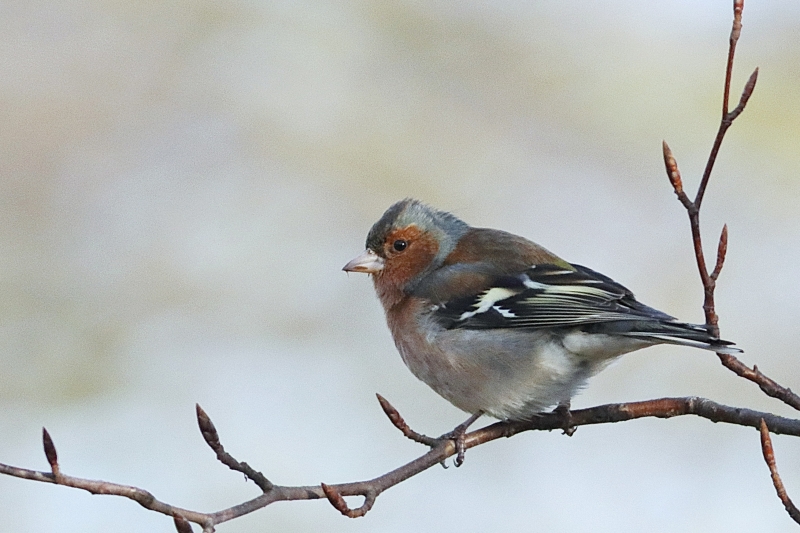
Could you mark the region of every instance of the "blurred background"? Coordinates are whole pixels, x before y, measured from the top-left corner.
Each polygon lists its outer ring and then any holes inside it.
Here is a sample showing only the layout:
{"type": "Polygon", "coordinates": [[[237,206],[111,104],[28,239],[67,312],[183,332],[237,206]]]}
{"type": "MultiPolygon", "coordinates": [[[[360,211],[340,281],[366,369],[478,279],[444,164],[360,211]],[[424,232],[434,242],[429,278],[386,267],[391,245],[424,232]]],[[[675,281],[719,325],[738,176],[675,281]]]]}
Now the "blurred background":
{"type": "MultiPolygon", "coordinates": [[[[367,230],[392,202],[411,195],[454,213],[474,225],[496,227],[530,237],[568,260],[593,267],[631,288],[642,301],[689,321],[702,321],[701,293],[685,214],[665,177],[660,142],[666,138],[675,152],[688,190],[694,191],[717,127],[732,11],[730,1],[614,2],[431,1],[341,2],[5,0],[0,5],[0,462],[46,470],[40,443],[42,425],[52,433],[64,473],[141,486],[169,503],[212,512],[258,495],[256,487],[217,463],[194,425],[194,404],[199,401],[215,422],[227,449],[282,485],[365,480],[397,467],[426,451],[402,437],[382,415],[373,393],[384,394],[416,429],[436,436],[466,418],[407,372],[396,352],[368,277],[341,273],[343,264],[362,251],[367,230]]],[[[325,501],[280,503],[217,528],[226,533],[258,531],[403,532],[411,530],[510,531],[797,531],[776,497],[753,430],[683,417],[580,428],[571,439],[557,432],[525,434],[470,450],[462,469],[434,468],[384,493],[366,518],[346,520],[325,501]]],[[[734,102],[752,69],[761,68],[756,94],[725,140],[702,212],[709,257],[724,222],[730,227],[730,247],[717,298],[723,336],[746,350],[743,359],[796,390],[800,389],[796,325],[800,317],[800,39],[800,3],[774,0],[747,4],[733,83],[734,102]]],[[[797,417],[722,367],[711,352],[660,346],[627,356],[592,381],[572,406],[690,395],[797,417]]],[[[171,521],[125,500],[0,476],[0,530],[12,532],[174,531],[171,521]]],[[[775,437],[777,462],[791,496],[800,501],[800,440],[775,437]]]]}

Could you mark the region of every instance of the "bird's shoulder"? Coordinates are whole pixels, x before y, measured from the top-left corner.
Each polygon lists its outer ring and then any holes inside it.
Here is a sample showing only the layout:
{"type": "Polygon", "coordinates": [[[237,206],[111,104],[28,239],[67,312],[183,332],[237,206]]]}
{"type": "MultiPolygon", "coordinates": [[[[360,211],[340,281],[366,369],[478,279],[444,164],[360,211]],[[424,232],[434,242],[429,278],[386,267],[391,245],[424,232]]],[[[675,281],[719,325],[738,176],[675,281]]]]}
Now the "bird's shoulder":
{"type": "Polygon", "coordinates": [[[496,230],[475,229],[467,235],[440,267],[426,276],[415,288],[411,296],[430,301],[434,318],[445,328],[489,329],[494,328],[533,328],[577,326],[607,322],[649,319],[672,320],[670,316],[638,302],[632,292],[612,279],[589,268],[564,261],[544,248],[518,236],[496,230]]]}
{"type": "Polygon", "coordinates": [[[410,295],[438,303],[445,303],[453,300],[476,295],[497,285],[507,284],[535,265],[554,265],[561,269],[573,269],[571,265],[543,247],[527,239],[504,231],[486,228],[470,228],[460,240],[452,251],[438,267],[426,273],[412,289],[410,295]]]}

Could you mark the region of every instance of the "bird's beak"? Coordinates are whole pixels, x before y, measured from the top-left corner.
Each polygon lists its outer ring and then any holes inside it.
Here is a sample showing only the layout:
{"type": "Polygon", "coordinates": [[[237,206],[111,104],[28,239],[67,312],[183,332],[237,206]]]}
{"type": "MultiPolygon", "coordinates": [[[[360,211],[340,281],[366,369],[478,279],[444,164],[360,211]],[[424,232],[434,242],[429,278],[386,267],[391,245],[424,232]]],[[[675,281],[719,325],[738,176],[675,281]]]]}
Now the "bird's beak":
{"type": "Polygon", "coordinates": [[[372,274],[376,274],[383,270],[384,266],[384,260],[368,248],[360,255],[353,259],[344,266],[343,270],[347,272],[356,272],[372,274]]]}

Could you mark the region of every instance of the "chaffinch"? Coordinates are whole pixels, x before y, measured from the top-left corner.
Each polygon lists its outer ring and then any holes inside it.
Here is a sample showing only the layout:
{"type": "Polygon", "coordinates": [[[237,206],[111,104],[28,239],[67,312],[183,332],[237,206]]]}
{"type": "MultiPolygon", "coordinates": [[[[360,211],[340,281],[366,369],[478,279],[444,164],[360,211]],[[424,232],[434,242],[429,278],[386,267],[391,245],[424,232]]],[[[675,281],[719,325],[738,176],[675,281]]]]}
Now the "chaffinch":
{"type": "Polygon", "coordinates": [[[394,203],[372,227],[366,240],[366,251],[345,265],[343,271],[370,273],[396,345],[404,361],[413,374],[461,410],[473,414],[467,425],[483,413],[499,419],[527,419],[551,406],[565,405],[584,383],[616,357],[632,351],[662,343],[690,346],[725,353],[742,352],[711,334],[706,326],[685,323],[637,301],[631,291],[609,278],[586,267],[569,263],[525,238],[498,230],[472,227],[451,214],[434,209],[412,198],[394,203]]]}

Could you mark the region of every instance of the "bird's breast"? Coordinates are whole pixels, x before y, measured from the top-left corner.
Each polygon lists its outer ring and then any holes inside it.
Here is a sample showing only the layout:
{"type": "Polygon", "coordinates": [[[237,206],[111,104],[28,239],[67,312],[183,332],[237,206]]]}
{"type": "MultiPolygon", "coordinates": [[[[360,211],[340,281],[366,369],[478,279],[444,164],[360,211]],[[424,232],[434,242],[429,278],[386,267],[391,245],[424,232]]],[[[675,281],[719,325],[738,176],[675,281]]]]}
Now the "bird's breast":
{"type": "Polygon", "coordinates": [[[422,300],[407,299],[403,304],[387,311],[387,320],[396,345],[405,363],[414,375],[462,410],[472,413],[482,411],[498,418],[524,418],[568,399],[592,372],[592,365],[563,346],[560,336],[549,330],[495,329],[491,330],[445,329],[432,316],[434,309],[431,304],[422,300]]]}

